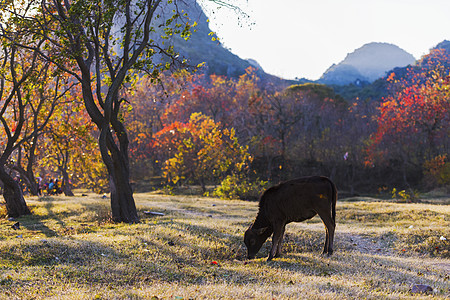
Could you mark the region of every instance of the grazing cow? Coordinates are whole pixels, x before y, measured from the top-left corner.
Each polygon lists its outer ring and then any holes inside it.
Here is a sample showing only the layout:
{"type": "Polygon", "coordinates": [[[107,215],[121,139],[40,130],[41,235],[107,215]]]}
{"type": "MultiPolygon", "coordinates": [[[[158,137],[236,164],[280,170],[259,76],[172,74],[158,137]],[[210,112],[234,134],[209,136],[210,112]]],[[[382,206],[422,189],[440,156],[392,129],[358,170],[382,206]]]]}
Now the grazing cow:
{"type": "Polygon", "coordinates": [[[272,246],[268,259],[268,262],[281,254],[281,246],[286,224],[293,222],[300,222],[312,218],[318,213],[326,228],[326,236],[323,253],[330,255],[333,253],[333,243],[335,228],[335,222],[337,191],[334,183],[328,177],[315,176],[310,177],[304,177],[288,181],[272,187],[266,190],[260,198],[258,214],[254,222],[245,233],[244,240],[247,247],[249,259],[253,259],[269,236],[273,233],[272,246]]]}

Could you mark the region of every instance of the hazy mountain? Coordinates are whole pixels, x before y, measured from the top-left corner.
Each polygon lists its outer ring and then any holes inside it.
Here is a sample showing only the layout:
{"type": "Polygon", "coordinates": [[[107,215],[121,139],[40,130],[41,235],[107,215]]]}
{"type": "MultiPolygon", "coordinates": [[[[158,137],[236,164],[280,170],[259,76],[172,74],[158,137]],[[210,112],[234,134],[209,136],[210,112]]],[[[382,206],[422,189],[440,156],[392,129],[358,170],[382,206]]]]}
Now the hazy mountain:
{"type": "MultiPolygon", "coordinates": [[[[386,80],[386,76],[384,76],[371,83],[367,82],[357,82],[360,84],[355,84],[355,82],[343,85],[339,85],[333,84],[332,86],[336,93],[341,95],[346,99],[369,99],[377,101],[381,101],[383,97],[388,96],[388,88],[389,84],[386,80]]],[[[406,81],[408,76],[411,76],[411,73],[417,72],[419,73],[423,72],[423,68],[433,67],[435,63],[433,61],[436,57],[432,55],[427,55],[420,58],[420,59],[410,66],[400,67],[396,67],[386,73],[389,74],[394,71],[396,78],[404,78],[406,81]]],[[[429,50],[444,49],[447,55],[447,58],[443,57],[440,58],[440,63],[448,69],[450,69],[450,41],[445,40],[429,50]]]]}
{"type": "Polygon", "coordinates": [[[411,55],[397,46],[386,43],[377,43],[373,42],[365,45],[348,54],[344,60],[337,64],[331,66],[322,76],[319,80],[319,83],[343,85],[356,82],[372,82],[379,78],[383,77],[389,71],[397,67],[403,67],[415,63],[415,58],[411,55]]]}
{"type": "MultiPolygon", "coordinates": [[[[260,77],[267,79],[276,77],[265,73],[255,60],[248,60],[242,59],[223,46],[218,38],[214,35],[209,27],[208,19],[201,7],[195,0],[183,0],[185,1],[168,2],[159,6],[155,13],[153,28],[154,30],[150,33],[150,37],[156,44],[161,45],[165,48],[172,46],[177,55],[178,59],[175,66],[179,65],[184,57],[187,61],[187,65],[195,67],[204,62],[204,66],[199,71],[208,74],[225,75],[229,77],[237,77],[245,73],[246,69],[251,66],[257,69],[257,72],[260,77]],[[191,28],[191,34],[190,38],[186,40],[178,34],[168,35],[163,33],[163,29],[169,26],[168,32],[181,30],[176,26],[187,22],[192,25],[197,24],[191,28]],[[179,12],[179,18],[172,20],[175,11],[179,12]]],[[[173,63],[172,59],[160,53],[157,47],[156,52],[151,58],[155,64],[168,62],[173,63]]],[[[119,32],[125,21],[117,18],[113,32],[119,32]]],[[[118,53],[122,52],[119,42],[114,50],[118,53]]]]}
{"type": "MultiPolygon", "coordinates": [[[[245,69],[251,66],[258,68],[259,64],[253,60],[246,60],[242,59],[224,47],[219,40],[213,40],[214,36],[210,35],[211,31],[208,24],[207,17],[200,6],[194,0],[178,1],[178,9],[185,11],[188,15],[191,24],[195,22],[198,24],[195,28],[195,32],[193,32],[191,38],[187,41],[178,37],[174,38],[170,41],[176,50],[182,56],[188,59],[190,65],[197,65],[205,61],[205,70],[207,74],[225,75],[229,77],[236,77],[245,73],[245,69]]],[[[258,74],[265,75],[265,74],[260,66],[258,74]]]]}

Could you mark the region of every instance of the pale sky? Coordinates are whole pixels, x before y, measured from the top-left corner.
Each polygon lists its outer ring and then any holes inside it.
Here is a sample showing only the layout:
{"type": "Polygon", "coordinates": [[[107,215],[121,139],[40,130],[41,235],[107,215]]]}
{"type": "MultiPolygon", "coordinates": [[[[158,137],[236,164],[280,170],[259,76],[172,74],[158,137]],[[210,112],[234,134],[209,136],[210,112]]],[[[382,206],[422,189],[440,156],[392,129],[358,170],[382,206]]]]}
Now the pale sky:
{"type": "Polygon", "coordinates": [[[286,79],[300,78],[317,79],[334,63],[339,63],[351,52],[367,43],[374,42],[385,42],[394,44],[410,53],[417,59],[429,52],[429,49],[446,39],[450,41],[450,0],[277,0],[235,0],[234,3],[238,4],[250,17],[248,21],[238,21],[238,14],[226,8],[215,9],[208,0],[199,0],[202,5],[207,5],[205,12],[210,18],[210,28],[216,32],[224,46],[243,59],[251,58],[256,60],[266,72],[286,79]]]}

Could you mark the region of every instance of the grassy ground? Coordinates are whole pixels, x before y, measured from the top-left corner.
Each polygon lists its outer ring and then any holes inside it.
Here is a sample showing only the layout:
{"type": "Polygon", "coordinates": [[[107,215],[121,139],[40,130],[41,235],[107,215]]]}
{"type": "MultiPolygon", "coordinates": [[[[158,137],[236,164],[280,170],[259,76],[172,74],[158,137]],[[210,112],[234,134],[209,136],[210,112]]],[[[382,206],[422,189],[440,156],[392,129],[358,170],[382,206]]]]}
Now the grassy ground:
{"type": "Polygon", "coordinates": [[[338,201],[337,210],[337,229],[334,255],[329,258],[320,255],[324,238],[324,227],[317,217],[307,222],[287,225],[283,257],[266,263],[270,241],[265,244],[256,260],[246,261],[243,234],[256,215],[257,202],[229,201],[191,196],[169,196],[147,193],[134,195],[143,222],[131,225],[110,223],[109,202],[96,195],[74,197],[32,198],[26,199],[34,214],[11,222],[0,214],[0,298],[5,299],[270,299],[448,299],[450,295],[450,206],[431,204],[401,204],[365,198],[338,201]],[[429,295],[411,294],[410,289],[412,284],[428,284],[435,290],[429,295]],[[150,216],[144,211],[162,212],[165,216],[150,216]],[[20,221],[20,229],[14,230],[10,225],[20,221]]]}

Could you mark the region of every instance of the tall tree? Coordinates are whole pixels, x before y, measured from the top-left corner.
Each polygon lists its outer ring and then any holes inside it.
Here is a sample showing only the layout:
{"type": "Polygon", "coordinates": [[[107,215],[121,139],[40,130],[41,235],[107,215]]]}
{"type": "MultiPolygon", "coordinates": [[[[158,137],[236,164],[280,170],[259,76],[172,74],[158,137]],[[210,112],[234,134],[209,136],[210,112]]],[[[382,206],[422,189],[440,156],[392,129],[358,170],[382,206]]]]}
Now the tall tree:
{"type": "Polygon", "coordinates": [[[186,90],[192,77],[186,70],[182,70],[169,74],[168,72],[162,73],[158,79],[158,84],[154,84],[152,76],[141,76],[132,89],[127,90],[128,93],[127,98],[129,103],[124,111],[124,116],[125,122],[130,139],[130,164],[132,179],[142,179],[159,173],[159,167],[155,161],[155,154],[153,150],[153,142],[154,134],[163,128],[165,124],[163,115],[170,103],[177,99],[182,90],[186,90]]]}
{"type": "MultiPolygon", "coordinates": [[[[18,183],[12,176],[11,171],[6,166],[9,162],[13,153],[32,137],[38,128],[30,134],[24,134],[23,129],[28,116],[27,112],[30,107],[31,90],[24,88],[29,83],[39,79],[42,71],[47,66],[39,63],[38,56],[36,51],[29,51],[18,47],[18,45],[28,38],[26,28],[17,25],[11,18],[16,15],[23,15],[27,13],[27,9],[16,8],[13,2],[4,2],[0,7],[0,43],[1,47],[0,52],[0,121],[2,125],[0,133],[1,138],[0,161],[0,180],[3,182],[4,188],[3,196],[6,202],[7,214],[12,217],[16,217],[31,213],[25,202],[21,188],[18,183]],[[3,26],[8,23],[8,30],[3,26]],[[5,13],[9,11],[12,13],[5,13]]],[[[36,46],[42,45],[42,41],[37,41],[36,46]]],[[[30,43],[36,42],[27,40],[30,43]]]]}
{"type": "Polygon", "coordinates": [[[58,74],[54,65],[47,62],[42,65],[37,77],[30,80],[24,86],[27,92],[27,96],[25,116],[25,121],[23,127],[23,136],[27,137],[18,148],[15,156],[15,160],[8,164],[8,167],[18,172],[32,195],[38,195],[38,183],[35,176],[35,164],[38,151],[38,147],[43,131],[47,129],[47,125],[54,114],[56,108],[62,105],[62,99],[73,85],[68,82],[69,78],[65,77],[64,74],[58,74]]]}
{"type": "Polygon", "coordinates": [[[45,37],[51,46],[50,51],[40,51],[46,58],[57,63],[81,83],[85,108],[100,131],[99,144],[101,154],[108,171],[110,183],[112,216],[114,221],[133,223],[139,221],[130,183],[128,148],[129,140],[120,109],[125,100],[121,96],[121,90],[125,84],[131,80],[131,70],[146,71],[156,77],[161,70],[168,69],[174,61],[175,55],[172,47],[166,45],[165,41],[172,35],[177,34],[184,38],[189,38],[192,25],[172,1],[152,0],[121,1],[117,0],[102,1],[98,0],[59,1],[54,0],[41,0],[39,14],[28,19],[30,26],[35,26],[36,34],[45,37]],[[63,57],[71,60],[77,66],[71,69],[65,68],[60,62],[63,57]],[[157,28],[160,36],[151,36],[157,28]],[[55,51],[60,55],[55,57],[55,51]]]}

